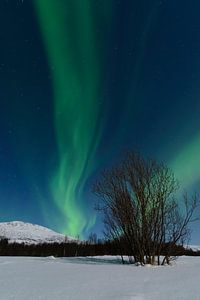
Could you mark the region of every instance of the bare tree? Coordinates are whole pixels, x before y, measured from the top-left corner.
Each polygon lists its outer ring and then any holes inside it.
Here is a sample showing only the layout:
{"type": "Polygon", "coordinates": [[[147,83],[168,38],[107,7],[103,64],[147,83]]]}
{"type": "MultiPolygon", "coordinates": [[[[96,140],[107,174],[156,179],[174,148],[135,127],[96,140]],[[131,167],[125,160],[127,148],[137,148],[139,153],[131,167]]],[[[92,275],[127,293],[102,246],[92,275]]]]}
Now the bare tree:
{"type": "Polygon", "coordinates": [[[188,225],[193,222],[199,220],[199,216],[195,216],[195,212],[199,205],[199,198],[197,194],[192,195],[190,198],[186,192],[183,196],[183,200],[182,211],[181,209],[176,201],[173,201],[173,206],[165,216],[165,255],[162,264],[169,263],[170,257],[174,251],[176,245],[182,246],[186,244],[189,240],[191,232],[188,225]]]}
{"type": "Polygon", "coordinates": [[[157,162],[156,160],[143,158],[138,152],[128,152],[122,162],[117,166],[103,172],[99,180],[94,184],[93,189],[94,193],[101,198],[98,204],[98,210],[102,211],[104,215],[105,234],[108,238],[118,241],[122,251],[124,251],[121,241],[123,239],[126,249],[134,259],[135,262],[154,264],[157,257],[157,264],[161,263],[160,257],[165,249],[165,257],[162,264],[169,263],[171,257],[175,246],[182,244],[188,239],[190,233],[188,227],[189,223],[195,220],[193,216],[199,203],[197,195],[190,198],[185,193],[183,204],[185,210],[183,213],[175,197],[176,192],[179,187],[178,183],[170,169],[162,163],[157,162]]]}
{"type": "Polygon", "coordinates": [[[90,244],[97,244],[98,240],[97,235],[96,233],[91,232],[88,238],[89,245],[90,244]]]}

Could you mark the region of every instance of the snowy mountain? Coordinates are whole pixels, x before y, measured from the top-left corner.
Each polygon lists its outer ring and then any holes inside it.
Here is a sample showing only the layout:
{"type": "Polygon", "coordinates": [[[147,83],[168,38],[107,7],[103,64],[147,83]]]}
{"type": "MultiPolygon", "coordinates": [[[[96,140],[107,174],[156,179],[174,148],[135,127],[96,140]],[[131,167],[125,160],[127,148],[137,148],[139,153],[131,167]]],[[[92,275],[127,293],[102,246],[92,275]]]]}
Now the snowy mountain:
{"type": "Polygon", "coordinates": [[[7,238],[9,241],[9,243],[15,243],[13,242],[20,243],[30,244],[49,243],[57,242],[60,243],[66,241],[71,241],[76,240],[70,237],[66,237],[65,235],[54,232],[54,231],[42,226],[36,225],[30,223],[26,223],[19,221],[15,221],[11,222],[0,222],[0,238],[7,238]]]}
{"type": "Polygon", "coordinates": [[[194,251],[195,252],[196,252],[200,251],[200,246],[198,245],[189,245],[185,248],[188,249],[190,249],[194,251]]]}

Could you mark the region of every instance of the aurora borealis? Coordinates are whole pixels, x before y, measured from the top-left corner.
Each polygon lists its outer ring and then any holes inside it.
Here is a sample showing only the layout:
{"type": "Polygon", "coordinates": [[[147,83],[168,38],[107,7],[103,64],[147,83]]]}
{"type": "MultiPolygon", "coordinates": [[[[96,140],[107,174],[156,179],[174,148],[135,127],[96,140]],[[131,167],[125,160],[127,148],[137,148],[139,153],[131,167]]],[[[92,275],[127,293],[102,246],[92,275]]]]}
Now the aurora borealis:
{"type": "Polygon", "coordinates": [[[82,232],[87,223],[81,201],[79,201],[84,183],[94,164],[93,158],[98,140],[98,115],[99,111],[98,94],[100,78],[100,68],[96,54],[96,45],[95,36],[93,31],[92,16],[89,8],[88,1],[76,3],[72,1],[63,2],[51,1],[51,3],[48,1],[37,1],[38,14],[40,18],[41,26],[44,32],[44,39],[46,41],[50,64],[54,66],[53,77],[55,96],[55,128],[59,152],[59,165],[53,181],[53,198],[60,211],[65,215],[67,224],[64,229],[72,235],[75,235],[82,232]]]}
{"type": "Polygon", "coordinates": [[[117,159],[124,148],[137,147],[144,153],[164,161],[171,167],[179,179],[183,189],[199,191],[200,177],[199,165],[200,143],[200,85],[200,37],[199,2],[194,0],[189,3],[185,0],[170,1],[144,0],[138,1],[126,0],[2,0],[0,4],[1,23],[0,74],[1,94],[0,143],[0,205],[1,209],[0,220],[22,220],[40,224],[66,234],[85,236],[92,230],[100,232],[103,227],[93,208],[95,200],[91,192],[91,184],[102,169],[109,166],[117,159]]]}

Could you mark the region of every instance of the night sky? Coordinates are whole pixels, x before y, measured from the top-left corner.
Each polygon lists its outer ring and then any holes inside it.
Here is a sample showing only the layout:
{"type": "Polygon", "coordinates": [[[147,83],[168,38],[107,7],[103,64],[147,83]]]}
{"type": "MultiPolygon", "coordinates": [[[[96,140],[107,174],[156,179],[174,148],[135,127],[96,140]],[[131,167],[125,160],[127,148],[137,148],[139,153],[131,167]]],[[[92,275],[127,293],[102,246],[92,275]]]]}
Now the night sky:
{"type": "MultiPolygon", "coordinates": [[[[152,156],[168,164],[175,173],[183,189],[200,192],[200,20],[199,16],[200,6],[199,0],[49,0],[0,0],[0,202],[0,221],[20,220],[40,224],[73,236],[87,236],[91,230],[98,233],[102,231],[101,221],[94,210],[95,198],[91,192],[91,185],[103,168],[108,167],[117,160],[123,150],[135,147],[146,155],[152,156]]],[[[200,225],[196,225],[192,241],[200,243],[198,229],[200,225]]]]}

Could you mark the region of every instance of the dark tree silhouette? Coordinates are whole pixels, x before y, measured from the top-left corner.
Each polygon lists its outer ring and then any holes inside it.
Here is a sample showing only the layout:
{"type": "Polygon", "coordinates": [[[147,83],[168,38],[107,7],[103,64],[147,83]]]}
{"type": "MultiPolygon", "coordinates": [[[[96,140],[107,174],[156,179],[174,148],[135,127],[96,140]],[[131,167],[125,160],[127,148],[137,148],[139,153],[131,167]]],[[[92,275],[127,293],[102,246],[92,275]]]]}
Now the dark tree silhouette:
{"type": "Polygon", "coordinates": [[[199,199],[196,194],[190,198],[185,192],[182,198],[183,202],[174,198],[179,187],[178,182],[175,178],[173,173],[167,166],[152,159],[146,159],[136,152],[128,152],[122,162],[118,165],[102,173],[100,179],[93,185],[93,191],[99,198],[96,208],[104,214],[105,234],[107,238],[118,242],[121,253],[128,252],[130,257],[133,257],[135,262],[154,264],[157,257],[157,264],[162,264],[169,263],[175,248],[178,245],[182,245],[189,239],[190,233],[188,224],[198,219],[193,217],[196,210],[199,204],[199,199]],[[164,258],[161,263],[160,257],[164,253],[164,258]]]}

